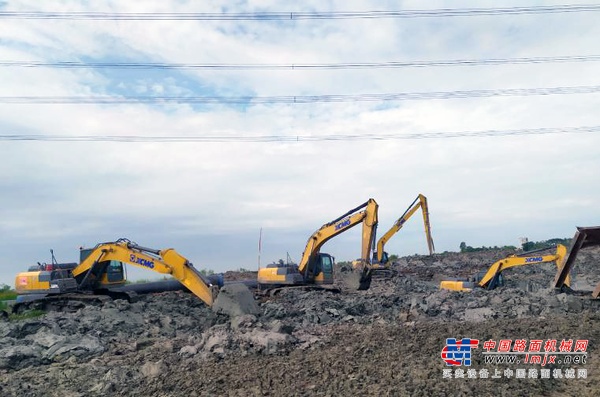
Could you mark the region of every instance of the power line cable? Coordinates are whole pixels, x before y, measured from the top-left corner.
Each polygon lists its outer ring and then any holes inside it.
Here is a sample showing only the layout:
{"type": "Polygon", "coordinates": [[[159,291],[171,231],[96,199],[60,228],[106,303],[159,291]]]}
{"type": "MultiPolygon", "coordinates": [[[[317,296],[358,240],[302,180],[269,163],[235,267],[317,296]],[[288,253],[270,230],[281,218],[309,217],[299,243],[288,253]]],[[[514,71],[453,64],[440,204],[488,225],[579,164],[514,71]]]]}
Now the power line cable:
{"type": "Polygon", "coordinates": [[[0,97],[0,103],[7,104],[243,104],[247,105],[266,104],[295,104],[318,103],[367,102],[379,102],[417,100],[453,99],[516,96],[534,96],[580,94],[587,94],[600,92],[600,86],[575,86],[569,87],[498,89],[431,92],[393,93],[375,94],[340,95],[309,95],[287,96],[241,96],[237,97],[213,96],[118,96],[12,96],[0,97]]]}
{"type": "Polygon", "coordinates": [[[517,64],[528,64],[574,62],[593,62],[600,61],[600,55],[582,55],[577,56],[528,57],[512,58],[472,59],[442,60],[420,61],[372,62],[293,64],[238,64],[216,63],[212,64],[192,63],[131,62],[89,62],[67,61],[54,62],[38,61],[0,61],[0,67],[49,68],[74,69],[189,69],[222,70],[296,70],[319,69],[365,69],[388,68],[425,67],[471,66],[517,64]]]}
{"type": "Polygon", "coordinates": [[[338,134],[314,136],[310,135],[274,135],[246,136],[242,135],[228,136],[220,136],[216,135],[208,136],[187,135],[175,136],[111,135],[44,135],[22,134],[0,135],[0,141],[25,141],[94,142],[186,142],[227,143],[292,142],[343,141],[399,140],[440,139],[467,137],[489,137],[529,135],[566,134],[596,133],[600,132],[600,126],[582,126],[580,127],[563,127],[528,129],[498,130],[468,131],[418,133],[378,134],[338,134]]]}
{"type": "Polygon", "coordinates": [[[39,11],[0,11],[0,18],[7,19],[37,19],[86,20],[180,20],[213,21],[233,21],[238,20],[255,21],[318,20],[355,19],[406,18],[476,16],[539,14],[587,12],[595,12],[600,10],[600,4],[566,4],[564,5],[481,8],[459,8],[455,9],[447,8],[423,10],[381,11],[316,12],[259,12],[225,13],[157,13],[135,12],[129,13],[107,12],[61,12],[39,11]]]}

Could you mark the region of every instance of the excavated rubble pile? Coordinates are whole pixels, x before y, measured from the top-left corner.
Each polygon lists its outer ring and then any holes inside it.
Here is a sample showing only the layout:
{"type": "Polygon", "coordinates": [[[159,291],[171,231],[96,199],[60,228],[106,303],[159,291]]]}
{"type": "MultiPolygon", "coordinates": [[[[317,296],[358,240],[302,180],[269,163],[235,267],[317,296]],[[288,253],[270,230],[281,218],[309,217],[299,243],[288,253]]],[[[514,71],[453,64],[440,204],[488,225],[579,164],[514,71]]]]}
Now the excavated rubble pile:
{"type": "MultiPolygon", "coordinates": [[[[474,395],[596,395],[600,387],[600,361],[596,344],[600,339],[598,301],[556,292],[550,287],[556,270],[551,263],[506,270],[507,284],[501,289],[463,293],[439,290],[439,280],[472,275],[510,253],[505,251],[463,253],[449,253],[401,258],[394,266],[397,273],[392,279],[372,281],[371,290],[334,292],[284,290],[274,297],[258,299],[260,312],[255,315],[228,316],[215,313],[194,296],[184,292],[168,292],[145,296],[133,304],[119,299],[100,306],[76,303],[27,320],[0,320],[0,396],[57,396],[150,395],[154,396],[247,395],[474,395]],[[445,366],[439,355],[449,337],[488,339],[513,338],[590,339],[586,379],[442,379],[445,366]]],[[[600,279],[600,249],[580,251],[576,266],[575,286],[591,290],[600,279]]],[[[240,279],[240,274],[229,274],[230,279],[240,279]]]]}

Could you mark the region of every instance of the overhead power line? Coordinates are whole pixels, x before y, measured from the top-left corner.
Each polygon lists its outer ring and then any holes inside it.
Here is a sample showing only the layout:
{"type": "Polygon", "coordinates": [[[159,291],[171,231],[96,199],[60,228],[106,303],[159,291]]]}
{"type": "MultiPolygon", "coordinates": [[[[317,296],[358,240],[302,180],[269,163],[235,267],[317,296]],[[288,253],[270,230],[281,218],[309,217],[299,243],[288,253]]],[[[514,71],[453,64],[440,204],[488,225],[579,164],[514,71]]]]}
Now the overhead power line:
{"type": "Polygon", "coordinates": [[[343,95],[310,95],[288,96],[243,96],[235,97],[213,96],[179,96],[175,97],[167,96],[77,96],[12,96],[0,97],[0,103],[7,104],[242,104],[246,105],[267,104],[295,104],[318,103],[367,102],[378,102],[420,100],[477,98],[511,96],[533,96],[579,94],[587,94],[600,92],[600,86],[575,86],[569,87],[500,89],[430,92],[396,93],[343,95]]]}
{"type": "Polygon", "coordinates": [[[208,143],[213,142],[248,143],[273,142],[291,142],[332,141],[358,141],[381,140],[406,140],[429,139],[442,139],[464,137],[493,137],[519,135],[540,135],[566,133],[595,133],[600,132],[600,126],[584,126],[578,127],[541,128],[535,129],[497,130],[444,132],[422,133],[374,134],[338,134],[314,136],[310,135],[270,135],[250,136],[246,135],[228,136],[208,136],[186,135],[177,136],[107,135],[36,135],[24,134],[0,135],[0,141],[31,141],[90,142],[203,142],[208,143]]]}
{"type": "Polygon", "coordinates": [[[0,18],[9,19],[50,19],[73,20],[184,20],[211,21],[229,21],[241,20],[252,21],[295,20],[321,20],[354,19],[405,18],[440,17],[473,16],[566,13],[585,12],[594,12],[600,10],[600,4],[567,4],[565,5],[537,6],[487,8],[449,8],[421,10],[383,11],[354,11],[332,12],[254,12],[232,13],[157,13],[135,12],[129,13],[107,12],[62,12],[40,11],[0,11],[0,18]]]}
{"type": "Polygon", "coordinates": [[[281,64],[254,64],[200,63],[173,63],[151,62],[89,62],[67,61],[56,62],[34,61],[0,61],[0,67],[51,68],[74,69],[191,69],[218,70],[297,70],[320,69],[364,69],[387,68],[426,67],[471,66],[517,64],[558,63],[565,62],[593,62],[600,61],[600,55],[585,55],[581,56],[524,57],[514,58],[438,60],[420,61],[370,62],[331,63],[281,64]]]}

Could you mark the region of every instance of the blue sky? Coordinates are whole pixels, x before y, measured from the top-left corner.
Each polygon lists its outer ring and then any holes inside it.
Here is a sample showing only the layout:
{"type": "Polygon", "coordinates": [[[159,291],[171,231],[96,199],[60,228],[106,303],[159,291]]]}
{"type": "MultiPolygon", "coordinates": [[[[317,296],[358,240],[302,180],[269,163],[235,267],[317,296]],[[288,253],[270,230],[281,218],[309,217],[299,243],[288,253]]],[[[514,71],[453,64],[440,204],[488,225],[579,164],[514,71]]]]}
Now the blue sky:
{"type": "MultiPolygon", "coordinates": [[[[436,139],[246,143],[180,143],[0,141],[0,283],[12,284],[15,273],[38,261],[49,261],[49,248],[64,262],[78,259],[78,247],[126,237],[145,246],[176,249],[197,265],[219,271],[257,265],[258,230],[263,227],[263,264],[289,255],[298,260],[309,235],[318,227],[373,197],[380,205],[380,233],[386,231],[420,192],[428,197],[436,251],[457,250],[462,240],[471,246],[517,244],[520,236],[536,240],[572,236],[576,227],[600,224],[598,172],[600,168],[599,134],[593,133],[436,139]]],[[[507,58],[600,54],[598,12],[581,13],[443,18],[280,21],[120,21],[0,19],[0,61],[47,61],[289,64],[507,58]]],[[[583,94],[411,101],[193,106],[189,104],[149,105],[0,104],[0,135],[16,134],[110,136],[318,136],[348,134],[402,134],[590,126],[600,126],[599,94],[583,94]]],[[[115,70],[0,67],[0,97],[19,96],[160,95],[223,96],[344,95],[600,85],[597,61],[493,66],[339,70],[115,70]]],[[[288,1],[164,1],[91,3],[82,1],[39,2],[34,0],[0,3],[0,11],[208,12],[300,11],[346,11],[524,6],[523,1],[432,1],[428,2],[308,1],[292,10],[288,1]]],[[[419,214],[387,246],[390,253],[406,255],[427,251],[419,214]]],[[[328,242],[323,249],[341,260],[354,260],[360,253],[360,230],[356,228],[328,242]]],[[[560,1],[532,1],[526,5],[559,5],[560,1]]]]}

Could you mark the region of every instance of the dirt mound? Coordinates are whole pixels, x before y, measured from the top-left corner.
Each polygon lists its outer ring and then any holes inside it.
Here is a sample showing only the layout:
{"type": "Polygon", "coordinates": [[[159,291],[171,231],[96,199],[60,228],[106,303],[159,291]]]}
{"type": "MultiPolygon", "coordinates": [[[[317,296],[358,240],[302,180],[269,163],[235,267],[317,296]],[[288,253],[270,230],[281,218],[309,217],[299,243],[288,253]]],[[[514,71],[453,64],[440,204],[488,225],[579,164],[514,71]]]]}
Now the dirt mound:
{"type": "MultiPolygon", "coordinates": [[[[495,290],[464,293],[439,290],[439,281],[444,278],[473,274],[505,256],[504,251],[468,254],[448,253],[430,257],[414,256],[403,258],[394,265],[397,275],[389,280],[373,280],[370,290],[336,293],[320,291],[284,290],[274,297],[250,302],[259,310],[228,316],[214,312],[193,295],[180,291],[142,296],[138,302],[113,301],[99,307],[75,304],[64,311],[52,311],[40,317],[17,321],[0,320],[0,395],[20,396],[185,395],[428,395],[432,393],[443,395],[593,395],[600,382],[596,344],[600,332],[595,325],[599,318],[597,301],[555,292],[549,287],[557,270],[550,264],[511,269],[506,275],[507,286],[495,290]],[[506,338],[590,339],[590,356],[587,379],[442,379],[445,366],[439,355],[446,339],[452,337],[470,337],[482,340],[506,338]]],[[[576,267],[582,277],[593,279],[600,256],[600,250],[590,250],[578,260],[576,267]]]]}

